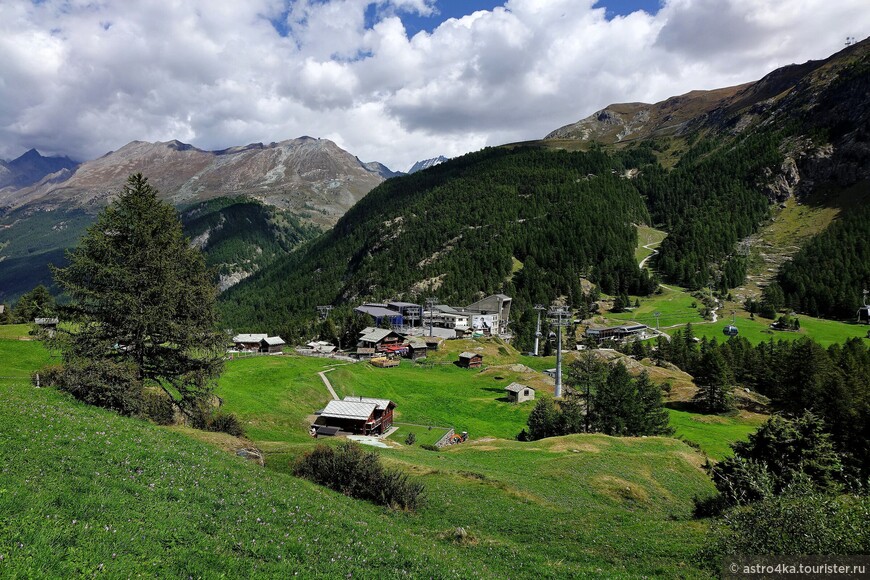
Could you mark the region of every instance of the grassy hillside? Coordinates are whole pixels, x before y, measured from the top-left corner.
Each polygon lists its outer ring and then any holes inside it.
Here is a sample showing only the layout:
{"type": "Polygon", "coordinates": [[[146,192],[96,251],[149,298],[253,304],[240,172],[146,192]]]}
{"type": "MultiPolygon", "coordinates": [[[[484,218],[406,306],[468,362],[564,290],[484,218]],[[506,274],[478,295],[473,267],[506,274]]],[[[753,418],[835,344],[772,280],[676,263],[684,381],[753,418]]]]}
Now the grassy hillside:
{"type": "MultiPolygon", "coordinates": [[[[417,513],[396,513],[333,493],[286,474],[286,457],[267,470],[187,437],[183,433],[87,407],[51,389],[34,389],[22,378],[0,380],[4,403],[0,408],[0,576],[148,576],[313,577],[376,576],[520,578],[609,577],[703,577],[693,557],[702,544],[708,523],[691,519],[691,497],[713,491],[696,452],[677,440],[662,438],[619,439],[602,436],[573,436],[530,443],[485,439],[437,453],[407,446],[382,451],[383,458],[426,484],[427,504],[417,513]]],[[[283,401],[291,414],[308,407],[308,372],[319,368],[288,357],[264,357],[230,362],[227,368],[235,396],[223,386],[228,406],[266,409],[283,401]],[[276,364],[297,369],[273,376],[276,364]]],[[[48,354],[37,342],[0,338],[0,355],[7,361],[14,352],[32,368],[48,360],[48,354]]],[[[314,443],[299,438],[296,451],[314,443]]]]}

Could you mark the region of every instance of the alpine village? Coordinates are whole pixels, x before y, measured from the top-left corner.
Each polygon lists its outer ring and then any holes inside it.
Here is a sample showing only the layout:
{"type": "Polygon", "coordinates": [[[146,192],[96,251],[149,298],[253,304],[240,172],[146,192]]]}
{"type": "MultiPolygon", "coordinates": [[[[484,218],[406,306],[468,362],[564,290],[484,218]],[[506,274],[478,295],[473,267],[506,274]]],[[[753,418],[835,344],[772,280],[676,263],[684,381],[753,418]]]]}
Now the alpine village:
{"type": "Polygon", "coordinates": [[[209,152],[181,142],[135,142],[83,164],[33,151],[0,165],[0,577],[313,578],[700,578],[728,576],[727,564],[748,556],[861,557],[870,548],[870,40],[853,41],[828,58],[774,70],[754,83],[688,93],[653,104],[613,104],[536,140],[480,149],[407,174],[360,161],[330,140],[307,137],[209,152]]]}

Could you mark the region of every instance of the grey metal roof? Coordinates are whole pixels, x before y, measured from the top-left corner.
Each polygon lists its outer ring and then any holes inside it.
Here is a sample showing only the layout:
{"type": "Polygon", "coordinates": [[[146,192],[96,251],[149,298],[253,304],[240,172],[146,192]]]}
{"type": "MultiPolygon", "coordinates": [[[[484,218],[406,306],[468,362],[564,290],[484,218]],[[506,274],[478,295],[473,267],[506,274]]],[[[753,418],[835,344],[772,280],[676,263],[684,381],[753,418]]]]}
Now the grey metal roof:
{"type": "Polygon", "coordinates": [[[534,391],[531,387],[514,382],[513,382],[505,387],[506,392],[507,391],[518,393],[524,390],[528,389],[534,391]]]}
{"type": "MultiPolygon", "coordinates": [[[[353,402],[372,403],[376,405],[378,410],[386,410],[388,406],[393,402],[388,399],[382,399],[356,396],[348,395],[343,400],[343,402],[353,402]]],[[[394,407],[396,405],[393,403],[394,407]]]]}
{"type": "Polygon", "coordinates": [[[374,317],[397,317],[402,315],[398,312],[381,306],[369,305],[363,305],[353,309],[357,312],[368,314],[374,317]]]}
{"type": "MultiPolygon", "coordinates": [[[[442,328],[438,327],[434,327],[432,330],[432,336],[438,338],[447,339],[451,339],[456,338],[456,331],[452,329],[442,328]]],[[[430,330],[427,326],[425,329],[425,340],[430,338],[429,334],[430,330]]]]}
{"type": "Polygon", "coordinates": [[[406,302],[394,301],[390,301],[386,304],[389,306],[404,308],[407,307],[419,307],[421,304],[406,302]]]}
{"type": "Polygon", "coordinates": [[[57,325],[60,320],[56,317],[46,317],[44,318],[35,318],[34,323],[38,325],[57,325]]]}
{"type": "Polygon", "coordinates": [[[320,416],[331,418],[346,419],[367,420],[372,414],[377,407],[377,404],[369,402],[351,401],[341,401],[331,400],[327,405],[322,412],[320,416]]]}
{"type": "Polygon", "coordinates": [[[257,343],[264,339],[265,339],[269,336],[265,334],[239,334],[232,338],[232,342],[237,343],[257,343]]]}
{"type": "Polygon", "coordinates": [[[382,340],[394,331],[387,329],[381,329],[377,328],[363,336],[361,336],[359,340],[365,342],[378,342],[382,340]]]}
{"type": "Polygon", "coordinates": [[[279,336],[275,336],[273,337],[266,337],[261,340],[261,342],[265,342],[268,345],[272,346],[276,346],[285,344],[285,341],[279,336]]]}

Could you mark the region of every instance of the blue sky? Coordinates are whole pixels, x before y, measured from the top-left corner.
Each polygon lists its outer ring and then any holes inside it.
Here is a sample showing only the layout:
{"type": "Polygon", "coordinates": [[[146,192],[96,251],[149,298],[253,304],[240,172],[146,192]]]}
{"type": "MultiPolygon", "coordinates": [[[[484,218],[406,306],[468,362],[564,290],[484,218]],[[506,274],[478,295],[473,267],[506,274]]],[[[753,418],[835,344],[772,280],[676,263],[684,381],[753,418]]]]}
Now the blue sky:
{"type": "Polygon", "coordinates": [[[184,0],[99,0],[0,0],[0,159],[11,159],[32,148],[81,160],[93,159],[135,140],[164,141],[176,139],[206,150],[306,136],[328,138],[364,161],[380,161],[392,169],[407,170],[415,161],[443,155],[452,157],[487,146],[539,138],[616,102],[655,102],[693,90],[726,87],[756,80],[780,66],[828,57],[842,48],[847,35],[863,39],[870,28],[867,0],[598,0],[184,0]]]}
{"type": "MultiPolygon", "coordinates": [[[[423,16],[415,12],[404,10],[398,13],[410,37],[421,31],[431,32],[443,22],[449,18],[459,18],[480,10],[491,10],[499,6],[504,6],[505,0],[438,0],[434,3],[437,8],[437,13],[423,16]]],[[[643,10],[651,14],[658,12],[660,5],[660,0],[600,0],[594,7],[606,9],[608,19],[617,16],[624,16],[638,10],[643,10]]],[[[371,4],[366,11],[366,22],[370,24],[376,21],[378,9],[376,5],[371,4]]]]}
{"type": "MultiPolygon", "coordinates": [[[[439,13],[428,16],[405,12],[400,14],[402,20],[410,36],[422,30],[430,33],[445,20],[452,18],[459,18],[479,10],[491,10],[496,7],[503,6],[506,1],[488,0],[436,0],[436,6],[439,13]]],[[[660,4],[659,0],[601,0],[595,6],[599,8],[605,8],[608,16],[626,15],[639,10],[654,14],[659,10],[660,4]]],[[[372,22],[376,7],[371,5],[368,11],[368,21],[372,22]]]]}

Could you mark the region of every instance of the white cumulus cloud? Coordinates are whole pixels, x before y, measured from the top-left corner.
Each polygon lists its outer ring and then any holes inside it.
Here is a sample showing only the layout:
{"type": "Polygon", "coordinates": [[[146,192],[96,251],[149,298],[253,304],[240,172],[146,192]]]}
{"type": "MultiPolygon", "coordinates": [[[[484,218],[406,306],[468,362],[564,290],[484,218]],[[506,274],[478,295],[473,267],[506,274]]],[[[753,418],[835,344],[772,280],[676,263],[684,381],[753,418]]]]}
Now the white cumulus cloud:
{"type": "Polygon", "coordinates": [[[614,102],[658,100],[694,89],[709,89],[752,81],[779,66],[826,57],[841,48],[847,35],[862,38],[870,26],[866,0],[800,0],[666,0],[655,15],[640,12],[609,19],[595,0],[508,0],[492,10],[445,21],[432,31],[409,35],[401,19],[407,15],[433,16],[439,7],[436,0],[188,0],[184,2],[99,0],[0,1],[0,158],[12,158],[29,148],[88,160],[135,140],[182,140],[207,149],[287,139],[302,135],[330,138],[365,161],[377,160],[404,171],[416,160],[443,154],[453,156],[488,145],[536,138],[614,102]]]}

